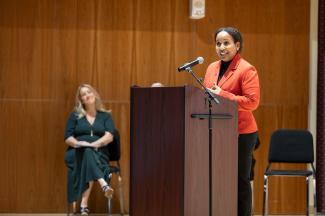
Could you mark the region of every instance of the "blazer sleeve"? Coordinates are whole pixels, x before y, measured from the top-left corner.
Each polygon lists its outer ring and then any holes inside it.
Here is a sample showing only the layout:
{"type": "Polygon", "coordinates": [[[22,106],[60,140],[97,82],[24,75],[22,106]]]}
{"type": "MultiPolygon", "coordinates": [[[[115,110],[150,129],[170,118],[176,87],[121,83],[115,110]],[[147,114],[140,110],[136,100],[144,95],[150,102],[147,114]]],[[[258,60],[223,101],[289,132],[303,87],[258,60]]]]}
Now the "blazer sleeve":
{"type": "Polygon", "coordinates": [[[240,85],[241,90],[242,94],[240,95],[236,95],[230,92],[224,91],[226,90],[221,90],[220,95],[221,96],[228,98],[228,99],[236,101],[238,104],[238,110],[241,111],[252,111],[256,109],[258,107],[260,99],[260,93],[259,78],[257,72],[255,68],[251,66],[244,71],[243,72],[241,76],[240,85]]]}

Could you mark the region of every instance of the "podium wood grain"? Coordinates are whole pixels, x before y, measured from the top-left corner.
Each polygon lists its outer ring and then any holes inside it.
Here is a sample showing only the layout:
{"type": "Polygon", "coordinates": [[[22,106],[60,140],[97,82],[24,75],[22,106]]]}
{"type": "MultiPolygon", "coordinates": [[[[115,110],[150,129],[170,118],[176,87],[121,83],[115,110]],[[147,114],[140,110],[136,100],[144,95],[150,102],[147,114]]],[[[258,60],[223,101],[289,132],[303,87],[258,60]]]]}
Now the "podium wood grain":
{"type": "MultiPolygon", "coordinates": [[[[208,119],[191,118],[192,113],[208,113],[208,107],[205,101],[205,95],[203,91],[191,86],[184,87],[140,88],[131,88],[131,121],[130,190],[130,216],[161,216],[166,215],[185,216],[209,215],[209,160],[208,119]]],[[[220,105],[213,105],[213,113],[229,113],[234,117],[230,119],[213,119],[212,176],[212,215],[218,215],[225,214],[231,216],[237,215],[237,112],[236,103],[220,98],[220,105]]]]}

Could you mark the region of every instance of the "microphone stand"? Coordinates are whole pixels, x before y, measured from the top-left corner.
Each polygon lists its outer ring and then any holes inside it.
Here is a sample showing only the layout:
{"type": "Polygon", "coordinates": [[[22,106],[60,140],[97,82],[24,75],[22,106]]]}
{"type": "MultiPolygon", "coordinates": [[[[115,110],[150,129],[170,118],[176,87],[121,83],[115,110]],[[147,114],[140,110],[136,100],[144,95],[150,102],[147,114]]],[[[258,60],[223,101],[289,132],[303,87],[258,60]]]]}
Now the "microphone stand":
{"type": "Polygon", "coordinates": [[[211,101],[214,101],[217,105],[220,103],[218,99],[205,87],[200,78],[198,78],[192,70],[191,67],[187,67],[185,70],[190,73],[203,88],[204,89],[208,99],[209,105],[208,123],[209,131],[209,216],[212,216],[212,105],[211,101]]]}

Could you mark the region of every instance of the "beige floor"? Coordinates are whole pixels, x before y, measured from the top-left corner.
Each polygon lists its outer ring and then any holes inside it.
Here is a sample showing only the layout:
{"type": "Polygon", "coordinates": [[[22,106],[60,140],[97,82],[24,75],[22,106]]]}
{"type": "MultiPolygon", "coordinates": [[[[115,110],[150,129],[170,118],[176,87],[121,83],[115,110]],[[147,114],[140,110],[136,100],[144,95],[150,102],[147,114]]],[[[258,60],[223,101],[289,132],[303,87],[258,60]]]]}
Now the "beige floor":
{"type": "MultiPolygon", "coordinates": [[[[65,216],[68,214],[35,214],[37,213],[33,214],[17,214],[9,213],[11,214],[7,213],[0,213],[0,216],[65,216]]],[[[107,214],[90,214],[90,216],[107,216],[107,214]]],[[[80,214],[70,214],[70,216],[80,216],[80,214]]],[[[120,214],[114,214],[111,216],[120,216],[120,214]]],[[[125,214],[124,216],[129,216],[125,214]]]]}
{"type": "MultiPolygon", "coordinates": [[[[68,214],[35,214],[37,213],[33,214],[15,214],[9,213],[11,214],[5,213],[0,213],[0,216],[65,216],[68,214]]],[[[90,216],[107,216],[107,214],[90,214],[90,216]]],[[[70,216],[80,216],[80,214],[70,214],[70,216]]],[[[114,214],[111,216],[120,216],[120,214],[114,214]]],[[[124,216],[129,216],[125,214],[124,216]]]]}
{"type": "MultiPolygon", "coordinates": [[[[0,213],[0,216],[66,216],[66,214],[12,214],[0,213]]],[[[91,216],[103,216],[108,214],[91,214],[91,216]]],[[[280,215],[283,216],[301,216],[299,215],[280,215]]],[[[111,215],[114,216],[119,216],[119,214],[113,214],[115,215],[111,215]]],[[[79,216],[77,213],[75,216],[79,216]]],[[[312,216],[314,216],[314,214],[309,215],[312,216]]],[[[259,215],[254,215],[257,216],[261,216],[259,215]]],[[[127,216],[129,215],[125,215],[123,216],[127,216]]],[[[271,216],[273,215],[268,215],[271,216]]],[[[320,216],[322,215],[317,215],[320,216]]],[[[278,214],[277,216],[279,216],[278,214]]]]}

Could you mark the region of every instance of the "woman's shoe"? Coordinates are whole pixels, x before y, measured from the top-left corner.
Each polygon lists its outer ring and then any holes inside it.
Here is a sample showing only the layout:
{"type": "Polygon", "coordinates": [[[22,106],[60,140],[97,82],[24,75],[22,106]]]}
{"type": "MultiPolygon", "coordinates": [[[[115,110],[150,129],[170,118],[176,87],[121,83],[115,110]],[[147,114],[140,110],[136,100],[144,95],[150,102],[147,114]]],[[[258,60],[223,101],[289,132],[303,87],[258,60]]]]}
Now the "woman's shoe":
{"type": "Polygon", "coordinates": [[[104,193],[105,197],[110,198],[112,198],[114,191],[109,185],[106,185],[102,187],[102,189],[104,193]]]}
{"type": "Polygon", "coordinates": [[[80,207],[80,214],[83,215],[89,215],[90,211],[89,211],[88,207],[80,207]]]}

